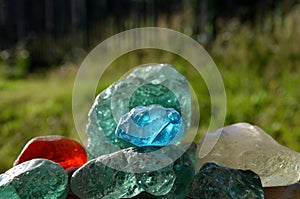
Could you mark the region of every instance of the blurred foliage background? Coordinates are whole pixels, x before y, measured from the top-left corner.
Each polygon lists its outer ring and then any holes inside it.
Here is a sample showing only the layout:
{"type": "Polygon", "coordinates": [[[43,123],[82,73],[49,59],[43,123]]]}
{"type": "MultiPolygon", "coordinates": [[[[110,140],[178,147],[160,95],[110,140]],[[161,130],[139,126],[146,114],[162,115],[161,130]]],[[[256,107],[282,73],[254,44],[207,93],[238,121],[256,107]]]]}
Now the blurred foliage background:
{"type": "MultiPolygon", "coordinates": [[[[73,83],[80,64],[89,51],[106,38],[124,30],[140,27],[153,26],[171,28],[192,37],[205,47],[219,68],[224,81],[227,97],[227,112],[225,124],[248,122],[258,125],[267,132],[280,143],[300,152],[300,107],[299,103],[300,97],[300,1],[264,0],[260,1],[214,0],[124,0],[118,1],[100,0],[42,0],[0,0],[0,140],[0,174],[9,168],[28,140],[36,136],[57,134],[67,136],[80,141],[74,126],[71,104],[73,83]]],[[[113,62],[99,81],[98,90],[99,92],[118,79],[131,68],[140,64],[156,62],[173,64],[182,74],[186,75],[198,97],[201,114],[200,133],[204,133],[210,121],[210,99],[205,83],[186,60],[171,53],[152,49],[129,52],[113,62]]]]}

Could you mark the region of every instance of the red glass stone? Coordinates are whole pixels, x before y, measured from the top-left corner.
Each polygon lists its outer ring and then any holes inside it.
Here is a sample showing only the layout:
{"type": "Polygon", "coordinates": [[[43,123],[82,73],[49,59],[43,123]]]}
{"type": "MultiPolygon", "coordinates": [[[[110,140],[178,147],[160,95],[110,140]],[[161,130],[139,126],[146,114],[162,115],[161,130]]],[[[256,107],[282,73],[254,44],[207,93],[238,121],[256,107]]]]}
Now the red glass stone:
{"type": "Polygon", "coordinates": [[[75,167],[80,167],[87,162],[87,155],[85,150],[79,143],[74,140],[61,136],[43,136],[37,137],[32,139],[27,143],[18,157],[14,163],[14,166],[26,161],[37,158],[42,158],[54,161],[55,162],[61,164],[66,171],[75,167]]]}

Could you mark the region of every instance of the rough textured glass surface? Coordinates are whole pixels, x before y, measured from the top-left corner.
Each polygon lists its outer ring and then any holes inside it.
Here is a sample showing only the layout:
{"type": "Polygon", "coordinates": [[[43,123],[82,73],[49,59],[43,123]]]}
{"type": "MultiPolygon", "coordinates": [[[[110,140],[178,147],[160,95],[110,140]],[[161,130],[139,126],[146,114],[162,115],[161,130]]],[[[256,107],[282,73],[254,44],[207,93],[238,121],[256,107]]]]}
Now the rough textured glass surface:
{"type": "Polygon", "coordinates": [[[27,161],[12,168],[0,175],[0,198],[7,198],[14,199],[21,198],[23,199],[40,198],[50,199],[55,198],[66,198],[68,191],[68,180],[67,173],[61,165],[51,161],[44,159],[32,159],[34,160],[27,161]]]}
{"type": "Polygon", "coordinates": [[[176,180],[175,180],[172,188],[169,193],[163,196],[160,196],[156,198],[163,199],[183,199],[187,196],[189,192],[194,178],[195,172],[194,166],[192,161],[187,153],[185,153],[173,163],[173,169],[175,173],[176,177],[176,180]]]}
{"type": "Polygon", "coordinates": [[[32,139],[28,142],[14,163],[15,166],[26,161],[37,158],[42,158],[46,159],[51,160],[63,166],[65,170],[68,170],[82,166],[83,164],[87,162],[87,155],[85,150],[79,143],[74,140],[61,136],[41,136],[32,139]]]}
{"type": "Polygon", "coordinates": [[[146,192],[143,192],[132,198],[137,199],[187,199],[191,199],[191,198],[187,196],[190,191],[191,187],[194,177],[195,173],[194,166],[188,154],[184,153],[181,157],[176,160],[173,165],[173,169],[175,173],[176,177],[176,181],[175,179],[172,189],[171,189],[168,194],[161,196],[155,196],[151,195],[146,192]]]}
{"type": "Polygon", "coordinates": [[[249,170],[245,170],[233,169],[216,165],[215,163],[207,163],[203,165],[203,166],[195,176],[194,179],[191,191],[194,199],[209,199],[213,198],[232,199],[264,199],[264,194],[261,182],[259,176],[253,172],[249,170]]]}
{"type": "MultiPolygon", "coordinates": [[[[220,165],[233,168],[248,169],[253,171],[260,176],[263,186],[280,186],[292,184],[300,180],[300,154],[285,147],[279,144],[271,137],[261,129],[259,127],[251,125],[247,123],[239,123],[233,125],[227,126],[222,129],[221,130],[221,134],[216,144],[208,154],[208,155],[200,159],[200,155],[198,152],[198,166],[201,167],[206,162],[215,162],[220,165]]],[[[201,140],[198,146],[199,149],[204,141],[208,142],[216,137],[220,131],[220,130],[206,135],[208,139],[201,140]]]]}
{"type": "MultiPolygon", "coordinates": [[[[90,161],[73,174],[70,183],[72,192],[81,198],[130,198],[135,196],[144,191],[154,196],[164,198],[171,198],[167,195],[175,196],[177,193],[186,194],[192,181],[190,176],[193,176],[194,172],[193,166],[187,154],[185,154],[181,157],[173,164],[171,158],[162,154],[149,153],[147,156],[147,162],[141,162],[139,158],[141,153],[153,152],[158,148],[154,147],[143,147],[141,148],[130,148],[121,150],[112,154],[104,155],[90,161]],[[150,168],[157,164],[162,164],[161,161],[169,161],[172,163],[160,170],[145,172],[126,172],[122,171],[125,167],[130,168],[134,171],[144,171],[144,168],[150,168]],[[115,165],[121,169],[119,170],[106,166],[110,163],[115,165]]],[[[168,150],[176,152],[176,151],[181,149],[176,146],[172,146],[168,150]]]]}
{"type": "Polygon", "coordinates": [[[180,142],[184,135],[184,126],[182,122],[180,114],[176,110],[172,108],[165,108],[160,106],[154,105],[149,106],[141,106],[133,108],[130,112],[125,114],[120,120],[116,130],[116,135],[120,138],[137,146],[164,146],[171,143],[175,143],[180,142]]]}
{"type": "Polygon", "coordinates": [[[187,148],[186,152],[189,156],[194,165],[195,165],[195,169],[198,170],[200,169],[198,168],[196,168],[196,165],[198,165],[197,158],[196,159],[197,153],[197,146],[198,146],[196,142],[187,142],[183,144],[182,147],[186,149],[187,148]]]}
{"type": "Polygon", "coordinates": [[[133,108],[137,106],[142,106],[146,105],[157,104],[167,108],[173,108],[181,114],[184,125],[187,130],[190,126],[191,108],[190,90],[188,82],[186,78],[175,70],[171,65],[163,64],[154,65],[139,67],[135,69],[125,77],[116,82],[100,93],[97,97],[89,113],[89,122],[87,126],[88,143],[87,148],[89,155],[91,158],[110,153],[132,146],[115,135],[117,124],[122,116],[127,113],[133,108]]]}
{"type": "MultiPolygon", "coordinates": [[[[142,173],[138,173],[126,172],[112,168],[107,165],[107,161],[110,161],[123,167],[138,167],[144,165],[133,165],[139,163],[138,161],[134,160],[135,156],[138,156],[138,152],[133,148],[128,148],[109,155],[104,155],[90,161],[73,174],[70,183],[72,192],[76,195],[81,198],[130,198],[144,191],[148,192],[154,195],[164,195],[170,191],[172,187],[176,177],[171,165],[157,171],[142,173]]],[[[143,166],[151,166],[151,161],[157,161],[155,157],[149,155],[149,164],[143,166]]]]}
{"type": "Polygon", "coordinates": [[[178,112],[180,113],[181,111],[179,102],[176,96],[175,95],[171,90],[164,86],[159,84],[147,83],[149,84],[145,84],[138,88],[134,91],[130,98],[129,104],[129,108],[132,108],[143,105],[143,106],[147,106],[155,104],[158,104],[164,107],[169,107],[173,108],[178,112]]]}
{"type": "MultiPolygon", "coordinates": [[[[168,194],[161,196],[155,196],[151,195],[146,192],[143,192],[132,198],[137,199],[178,199],[191,198],[187,196],[190,191],[192,183],[194,178],[195,172],[194,166],[192,161],[187,153],[185,153],[180,157],[174,161],[173,165],[173,169],[175,173],[176,177],[176,181],[175,179],[172,189],[168,192],[168,194]]],[[[181,150],[179,149],[181,148],[170,145],[171,146],[170,150],[181,150]]],[[[172,153],[170,153],[170,157],[173,159],[176,157],[172,157],[172,153]]]]}

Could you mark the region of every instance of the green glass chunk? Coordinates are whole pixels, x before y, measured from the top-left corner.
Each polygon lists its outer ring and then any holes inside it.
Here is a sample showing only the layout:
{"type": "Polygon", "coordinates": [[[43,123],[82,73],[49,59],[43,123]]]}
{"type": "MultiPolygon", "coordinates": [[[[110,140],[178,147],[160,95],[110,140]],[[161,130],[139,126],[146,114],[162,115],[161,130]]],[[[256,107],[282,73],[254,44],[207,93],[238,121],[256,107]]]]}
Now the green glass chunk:
{"type": "Polygon", "coordinates": [[[129,109],[136,108],[134,107],[141,106],[146,106],[153,105],[153,104],[162,106],[166,108],[174,108],[177,112],[181,113],[180,106],[179,102],[176,96],[171,90],[164,86],[159,84],[157,85],[150,83],[143,85],[134,91],[130,98],[129,105],[129,109]]]}
{"type": "Polygon", "coordinates": [[[156,104],[168,108],[173,108],[181,114],[186,133],[190,126],[191,108],[190,88],[186,78],[170,65],[164,64],[159,64],[157,65],[143,66],[135,69],[125,77],[116,82],[103,91],[97,96],[89,113],[89,121],[87,127],[87,134],[88,138],[87,149],[90,159],[106,154],[112,153],[125,148],[131,147],[131,144],[119,138],[115,134],[117,124],[122,116],[136,106],[140,106],[156,104]]]}
{"type": "Polygon", "coordinates": [[[157,198],[176,199],[180,199],[185,197],[190,189],[194,174],[194,168],[192,163],[187,154],[184,154],[173,163],[173,158],[177,157],[177,153],[183,153],[180,147],[174,145],[170,145],[161,150],[163,153],[159,152],[158,147],[152,147],[130,148],[121,150],[112,154],[104,155],[90,161],[74,173],[71,178],[70,184],[72,192],[81,198],[131,198],[145,191],[147,194],[157,198]],[[165,161],[171,162],[168,166],[155,170],[151,170],[151,168],[155,167],[165,161]],[[128,172],[123,170],[127,168],[128,172]]]}
{"type": "Polygon", "coordinates": [[[0,175],[0,198],[3,199],[11,198],[16,199],[20,198],[24,199],[41,198],[47,199],[60,198],[58,199],[66,198],[68,191],[68,179],[67,174],[64,169],[61,165],[46,159],[32,159],[34,160],[27,161],[12,168],[0,175]]]}
{"type": "Polygon", "coordinates": [[[126,172],[121,170],[123,168],[127,168],[138,169],[136,167],[151,167],[152,162],[157,162],[156,158],[163,159],[169,157],[158,157],[154,155],[148,155],[149,162],[145,165],[138,164],[139,162],[139,152],[137,148],[128,148],[108,155],[104,155],[90,161],[74,173],[71,178],[70,184],[72,192],[80,198],[101,198],[105,199],[116,198],[130,198],[138,194],[143,191],[149,192],[153,195],[163,195],[169,192],[172,187],[176,177],[171,165],[156,171],[141,173],[126,172]],[[114,168],[119,166],[120,170],[109,167],[107,164],[114,164],[114,168]]]}

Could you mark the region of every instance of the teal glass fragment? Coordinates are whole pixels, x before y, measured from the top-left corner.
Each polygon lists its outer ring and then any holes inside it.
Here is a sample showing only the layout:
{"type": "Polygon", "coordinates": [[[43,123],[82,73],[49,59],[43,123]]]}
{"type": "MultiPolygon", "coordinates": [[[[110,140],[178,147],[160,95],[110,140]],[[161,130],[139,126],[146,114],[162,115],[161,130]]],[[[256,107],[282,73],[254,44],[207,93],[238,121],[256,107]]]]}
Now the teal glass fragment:
{"type": "Polygon", "coordinates": [[[261,182],[259,176],[250,170],[242,170],[229,168],[218,165],[214,163],[205,163],[203,166],[195,176],[192,187],[191,191],[194,199],[209,199],[214,198],[233,199],[231,198],[240,199],[250,199],[254,198],[259,199],[264,199],[264,193],[261,182]]]}
{"type": "Polygon", "coordinates": [[[24,198],[56,198],[61,199],[66,198],[68,191],[68,177],[66,172],[61,165],[49,160],[43,159],[34,159],[25,162],[13,167],[4,173],[0,175],[0,198],[4,197],[5,198],[15,199],[24,198]]]}

